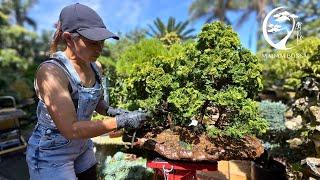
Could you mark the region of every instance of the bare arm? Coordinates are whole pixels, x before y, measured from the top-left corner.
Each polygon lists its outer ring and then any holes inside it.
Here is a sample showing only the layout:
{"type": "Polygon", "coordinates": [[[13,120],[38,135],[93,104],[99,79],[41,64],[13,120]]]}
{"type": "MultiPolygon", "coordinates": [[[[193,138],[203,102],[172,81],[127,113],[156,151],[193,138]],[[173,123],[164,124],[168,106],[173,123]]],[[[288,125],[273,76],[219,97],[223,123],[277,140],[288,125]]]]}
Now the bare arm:
{"type": "Polygon", "coordinates": [[[49,113],[62,135],[69,139],[83,139],[98,136],[113,130],[117,128],[116,119],[111,117],[100,121],[78,121],[77,118],[76,113],[70,94],[68,90],[68,80],[62,69],[52,64],[43,64],[39,69],[36,76],[37,83],[39,90],[39,94],[42,99],[45,103],[47,107],[49,113]]]}

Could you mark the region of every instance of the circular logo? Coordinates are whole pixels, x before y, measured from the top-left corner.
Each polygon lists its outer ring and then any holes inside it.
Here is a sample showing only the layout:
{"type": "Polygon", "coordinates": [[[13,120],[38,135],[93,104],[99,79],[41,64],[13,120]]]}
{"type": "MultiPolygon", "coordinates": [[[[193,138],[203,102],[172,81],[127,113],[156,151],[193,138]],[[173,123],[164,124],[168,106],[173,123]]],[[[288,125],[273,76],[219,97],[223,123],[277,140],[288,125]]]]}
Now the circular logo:
{"type": "Polygon", "coordinates": [[[298,16],[289,12],[285,10],[287,8],[283,7],[278,7],[269,12],[265,18],[264,19],[262,28],[263,32],[264,39],[268,42],[268,44],[277,49],[282,50],[287,50],[292,48],[286,48],[286,44],[288,40],[293,33],[295,29],[297,24],[296,20],[298,16]],[[282,35],[285,36],[282,38],[278,38],[282,35]]]}

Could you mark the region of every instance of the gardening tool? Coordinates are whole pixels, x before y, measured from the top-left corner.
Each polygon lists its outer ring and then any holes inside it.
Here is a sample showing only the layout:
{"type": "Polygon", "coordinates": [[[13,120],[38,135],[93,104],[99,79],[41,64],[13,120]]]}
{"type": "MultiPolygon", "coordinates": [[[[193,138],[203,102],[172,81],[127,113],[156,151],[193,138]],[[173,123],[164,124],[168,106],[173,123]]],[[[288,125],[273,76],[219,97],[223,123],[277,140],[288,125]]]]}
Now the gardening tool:
{"type": "Polygon", "coordinates": [[[130,147],[133,148],[134,144],[136,139],[137,129],[124,129],[124,131],[122,137],[122,141],[124,142],[128,142],[130,143],[130,147]]]}
{"type": "MultiPolygon", "coordinates": [[[[122,130],[114,131],[113,134],[118,134],[115,136],[111,136],[109,135],[110,138],[118,137],[122,136],[122,141],[125,142],[130,142],[131,144],[131,148],[133,148],[135,140],[136,140],[136,135],[139,128],[137,129],[124,128],[126,129],[122,130]],[[122,132],[120,134],[119,131],[120,131],[122,132]],[[132,136],[130,135],[131,133],[132,135],[132,136]]],[[[144,113],[148,112],[145,110],[143,110],[139,108],[138,112],[139,111],[140,111],[144,113]]],[[[140,128],[144,125],[142,124],[141,124],[140,128]]],[[[151,118],[151,115],[150,116],[151,118]]]]}
{"type": "Polygon", "coordinates": [[[135,130],[132,137],[131,144],[131,148],[133,148],[133,146],[136,134],[137,130],[135,130]]]}
{"type": "MultiPolygon", "coordinates": [[[[131,148],[133,148],[134,143],[137,131],[137,129],[135,129],[132,136],[131,143],[131,148]]],[[[142,110],[140,107],[138,111],[140,111],[146,113],[147,111],[146,110],[142,110]]],[[[141,123],[140,129],[143,125],[141,123]]]]}

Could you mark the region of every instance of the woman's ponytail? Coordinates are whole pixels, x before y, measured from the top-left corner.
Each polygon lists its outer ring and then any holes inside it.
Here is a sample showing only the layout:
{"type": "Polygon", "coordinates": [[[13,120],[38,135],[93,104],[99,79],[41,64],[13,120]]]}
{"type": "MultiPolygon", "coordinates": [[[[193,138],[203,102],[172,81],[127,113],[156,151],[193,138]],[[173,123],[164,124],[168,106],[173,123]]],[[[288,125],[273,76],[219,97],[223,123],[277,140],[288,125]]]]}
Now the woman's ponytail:
{"type": "Polygon", "coordinates": [[[57,26],[57,28],[55,32],[52,40],[50,44],[50,53],[51,55],[57,51],[57,48],[59,44],[62,40],[62,35],[63,33],[61,29],[61,23],[62,22],[58,21],[57,26]]]}

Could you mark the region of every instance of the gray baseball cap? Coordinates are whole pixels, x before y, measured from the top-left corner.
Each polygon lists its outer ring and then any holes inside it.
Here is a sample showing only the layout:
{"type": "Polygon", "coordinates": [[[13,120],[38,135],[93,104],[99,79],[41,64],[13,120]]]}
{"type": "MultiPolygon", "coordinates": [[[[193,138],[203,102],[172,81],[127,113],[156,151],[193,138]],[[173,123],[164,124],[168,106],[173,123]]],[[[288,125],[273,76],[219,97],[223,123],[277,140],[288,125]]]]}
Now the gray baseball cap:
{"type": "Polygon", "coordinates": [[[59,17],[59,21],[61,22],[61,27],[63,32],[76,32],[88,39],[95,41],[98,41],[106,39],[111,38],[118,40],[119,40],[119,37],[113,33],[106,29],[106,27],[103,22],[101,18],[94,10],[87,6],[77,3],[64,7],[62,10],[59,17]]]}

